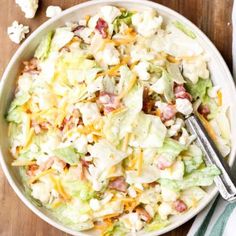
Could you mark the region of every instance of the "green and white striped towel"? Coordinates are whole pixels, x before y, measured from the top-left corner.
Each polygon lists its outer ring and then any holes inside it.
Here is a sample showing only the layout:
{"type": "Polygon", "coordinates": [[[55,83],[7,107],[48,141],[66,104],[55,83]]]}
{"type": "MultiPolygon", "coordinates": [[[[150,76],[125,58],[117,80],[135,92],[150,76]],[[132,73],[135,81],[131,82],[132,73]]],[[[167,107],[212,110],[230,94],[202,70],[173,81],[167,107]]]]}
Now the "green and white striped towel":
{"type": "MultiPolygon", "coordinates": [[[[196,218],[187,236],[236,236],[236,203],[228,203],[219,196],[217,196],[206,209],[203,210],[196,218]]],[[[234,2],[232,17],[233,29],[233,51],[232,49],[233,57],[233,70],[235,80],[236,78],[236,2],[234,2]]],[[[233,168],[233,173],[236,173],[236,162],[233,168]]]]}

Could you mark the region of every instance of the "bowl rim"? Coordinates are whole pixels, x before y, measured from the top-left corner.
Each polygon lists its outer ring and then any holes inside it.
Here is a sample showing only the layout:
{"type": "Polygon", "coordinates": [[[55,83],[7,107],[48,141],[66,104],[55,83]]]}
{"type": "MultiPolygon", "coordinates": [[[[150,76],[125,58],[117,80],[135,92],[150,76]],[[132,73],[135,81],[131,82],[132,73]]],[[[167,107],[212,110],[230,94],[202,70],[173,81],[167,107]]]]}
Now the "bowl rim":
{"type": "MultiPolygon", "coordinates": [[[[0,93],[1,95],[5,84],[7,80],[8,75],[17,59],[35,37],[43,30],[58,20],[63,18],[65,16],[82,8],[86,8],[93,5],[106,4],[116,5],[128,3],[129,4],[135,4],[134,0],[95,0],[91,1],[87,1],[73,6],[65,10],[59,15],[53,18],[48,20],[42,24],[34,31],[31,34],[19,47],[11,58],[6,68],[5,69],[0,82],[0,93]]],[[[233,87],[235,91],[236,91],[232,76],[226,63],[221,55],[215,46],[207,36],[193,23],[181,14],[170,8],[165,6],[158,3],[147,0],[136,0],[137,5],[143,5],[146,7],[156,8],[157,6],[161,13],[161,11],[167,12],[173,16],[176,17],[193,29],[207,44],[208,48],[217,56],[217,59],[222,68],[226,73],[225,77],[229,78],[227,82],[233,87]]],[[[80,232],[69,228],[55,221],[51,218],[47,216],[42,212],[27,199],[17,186],[12,177],[5,161],[4,160],[1,150],[0,151],[0,163],[3,171],[10,185],[21,200],[28,208],[43,220],[49,224],[62,231],[68,233],[72,235],[84,236],[89,235],[85,232],[80,232]]],[[[170,225],[160,230],[145,234],[146,236],[150,236],[159,235],[166,233],[176,228],[185,223],[195,216],[209,204],[213,199],[217,195],[218,191],[216,187],[214,187],[209,194],[208,198],[202,205],[197,207],[193,212],[186,213],[186,216],[182,219],[176,222],[171,223],[170,225]]],[[[232,166],[234,160],[232,157],[229,162],[229,165],[232,166]]]]}

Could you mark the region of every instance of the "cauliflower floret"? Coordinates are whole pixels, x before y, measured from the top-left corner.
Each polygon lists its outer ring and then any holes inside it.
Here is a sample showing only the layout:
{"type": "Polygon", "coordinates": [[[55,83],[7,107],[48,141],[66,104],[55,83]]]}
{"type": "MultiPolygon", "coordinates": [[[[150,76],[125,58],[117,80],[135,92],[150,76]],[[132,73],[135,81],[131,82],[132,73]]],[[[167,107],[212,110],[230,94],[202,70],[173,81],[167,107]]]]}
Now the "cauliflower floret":
{"type": "Polygon", "coordinates": [[[120,218],[120,220],[128,230],[129,228],[130,230],[135,232],[141,230],[144,224],[144,222],[142,222],[138,214],[139,213],[128,213],[130,214],[126,214],[120,218]]]}
{"type": "Polygon", "coordinates": [[[161,194],[163,201],[169,202],[170,201],[174,201],[178,199],[179,197],[179,193],[174,191],[167,187],[161,186],[161,194]]]}
{"type": "MultiPolygon", "coordinates": [[[[168,129],[167,133],[169,137],[175,136],[180,130],[184,125],[184,121],[182,119],[178,118],[177,118],[174,124],[173,123],[169,129],[168,129]]],[[[174,120],[169,120],[172,121],[174,120]]]]}
{"type": "Polygon", "coordinates": [[[130,50],[131,60],[132,63],[142,60],[149,61],[154,59],[155,57],[154,53],[153,52],[149,52],[143,45],[133,45],[135,46],[131,46],[130,50]]]}
{"type": "Polygon", "coordinates": [[[173,211],[171,204],[166,202],[162,202],[164,203],[161,203],[158,209],[158,212],[161,218],[161,219],[166,220],[167,220],[169,214],[170,215],[173,211]]]}
{"type": "Polygon", "coordinates": [[[100,61],[106,65],[116,65],[120,63],[119,51],[115,48],[113,44],[107,44],[103,51],[99,51],[95,56],[98,61],[100,61]]]}
{"type": "Polygon", "coordinates": [[[74,146],[79,153],[87,153],[87,146],[88,144],[87,137],[83,135],[82,136],[76,139],[74,143],[74,146]]]}
{"type": "Polygon", "coordinates": [[[91,209],[95,211],[97,211],[101,209],[101,205],[99,201],[100,200],[98,200],[94,198],[90,200],[89,204],[91,209]]]}
{"type": "Polygon", "coordinates": [[[38,182],[40,183],[36,183],[31,185],[32,191],[31,195],[36,199],[40,200],[43,203],[47,203],[49,201],[50,197],[50,188],[46,183],[38,182]]]}
{"type": "Polygon", "coordinates": [[[82,114],[82,118],[85,125],[87,125],[93,122],[101,117],[98,107],[96,103],[79,103],[78,106],[79,109],[82,114]]]}
{"type": "Polygon", "coordinates": [[[141,62],[134,67],[134,70],[138,75],[140,79],[140,80],[144,80],[145,81],[150,79],[150,74],[148,72],[149,67],[149,63],[144,61],[142,62],[141,62]]]}
{"type": "Polygon", "coordinates": [[[191,114],[193,111],[192,103],[187,99],[180,99],[182,98],[178,99],[180,98],[176,99],[176,110],[186,116],[191,114]]]}
{"type": "Polygon", "coordinates": [[[59,15],[62,11],[61,7],[57,6],[48,6],[46,10],[46,16],[49,18],[55,17],[55,16],[59,15]]]}
{"type": "Polygon", "coordinates": [[[113,22],[115,18],[121,15],[121,11],[117,8],[112,6],[103,6],[105,7],[101,7],[100,12],[101,10],[102,17],[106,22],[111,23],[113,22]]]}
{"type": "Polygon", "coordinates": [[[38,8],[38,0],[18,0],[14,1],[20,6],[21,10],[25,13],[25,17],[28,18],[34,18],[36,12],[38,8]]]}
{"type": "Polygon", "coordinates": [[[199,77],[205,79],[209,78],[209,71],[207,68],[207,63],[200,57],[199,57],[194,60],[190,61],[191,60],[183,60],[183,75],[193,82],[194,84],[198,82],[199,77]]]}
{"type": "Polygon", "coordinates": [[[152,9],[150,9],[150,10],[142,12],[137,13],[132,16],[132,23],[135,27],[138,33],[145,37],[150,37],[155,34],[160,27],[162,23],[163,19],[161,16],[156,16],[156,11],[152,9]]]}
{"type": "Polygon", "coordinates": [[[24,39],[26,34],[29,33],[29,27],[27,26],[22,25],[24,24],[20,24],[16,21],[14,21],[10,27],[8,27],[7,31],[8,35],[11,40],[12,41],[18,44],[24,39]]]}

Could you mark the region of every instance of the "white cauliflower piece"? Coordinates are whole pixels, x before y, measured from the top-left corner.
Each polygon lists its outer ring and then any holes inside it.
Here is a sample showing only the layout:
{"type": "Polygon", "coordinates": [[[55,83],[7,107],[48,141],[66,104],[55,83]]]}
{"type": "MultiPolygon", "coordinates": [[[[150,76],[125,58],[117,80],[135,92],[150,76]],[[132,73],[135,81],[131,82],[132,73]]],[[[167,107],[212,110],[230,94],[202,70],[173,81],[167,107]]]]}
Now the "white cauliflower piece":
{"type": "Polygon", "coordinates": [[[160,27],[163,21],[163,18],[160,16],[156,16],[156,11],[152,9],[150,9],[150,10],[137,13],[132,16],[132,23],[136,29],[138,33],[145,37],[150,37],[154,35],[160,27]]]}
{"type": "Polygon", "coordinates": [[[187,99],[183,99],[179,98],[177,99],[176,100],[176,110],[186,116],[191,114],[193,111],[192,103],[187,99]]]}
{"type": "Polygon", "coordinates": [[[50,197],[50,188],[46,183],[38,182],[40,183],[36,183],[31,185],[32,191],[31,195],[36,199],[40,200],[43,203],[47,203],[49,201],[50,197]]]}
{"type": "Polygon", "coordinates": [[[140,80],[146,81],[150,79],[150,74],[148,72],[149,67],[149,63],[145,61],[141,61],[143,62],[139,62],[139,64],[138,64],[134,67],[134,71],[139,75],[137,76],[141,79],[140,80]]]}
{"type": "Polygon", "coordinates": [[[55,16],[59,15],[62,11],[61,7],[57,6],[48,6],[46,10],[46,16],[49,18],[55,17],[55,16]]]}
{"type": "Polygon", "coordinates": [[[8,27],[7,31],[8,35],[11,40],[12,41],[17,44],[18,44],[27,36],[25,36],[28,32],[29,34],[29,26],[25,26],[22,24],[20,24],[16,21],[14,21],[10,27],[8,27]]]}
{"type": "Polygon", "coordinates": [[[25,13],[25,17],[28,18],[34,18],[36,12],[38,8],[38,0],[15,0],[16,4],[18,4],[23,12],[25,13]]]}
{"type": "Polygon", "coordinates": [[[116,7],[112,6],[103,6],[105,7],[101,7],[100,11],[102,15],[102,17],[106,22],[111,23],[113,22],[115,18],[121,15],[121,11],[116,7]]]}

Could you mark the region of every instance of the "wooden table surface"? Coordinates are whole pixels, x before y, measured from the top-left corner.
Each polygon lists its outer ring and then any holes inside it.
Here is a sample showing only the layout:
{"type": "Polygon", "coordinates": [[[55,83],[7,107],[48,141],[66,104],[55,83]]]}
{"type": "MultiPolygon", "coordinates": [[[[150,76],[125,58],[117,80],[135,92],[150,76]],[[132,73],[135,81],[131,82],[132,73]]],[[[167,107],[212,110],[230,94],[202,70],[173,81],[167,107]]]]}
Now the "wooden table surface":
{"type": "MultiPolygon", "coordinates": [[[[231,47],[232,41],[231,37],[232,33],[231,16],[233,0],[157,0],[155,1],[173,9],[185,16],[199,27],[213,42],[222,54],[230,69],[232,68],[232,62],[231,47]]],[[[54,228],[43,221],[29,210],[18,198],[9,185],[0,168],[0,236],[65,236],[66,234],[54,228]]],[[[30,26],[31,32],[37,28],[42,23],[46,21],[45,12],[48,5],[59,5],[64,9],[84,1],[78,0],[40,0],[40,5],[35,18],[30,20],[24,18],[23,14],[13,0],[1,0],[0,17],[0,40],[1,44],[0,49],[0,78],[11,57],[18,47],[18,46],[10,41],[6,32],[9,25],[15,20],[30,26]]],[[[193,221],[190,221],[180,227],[164,235],[167,236],[181,236],[186,235],[193,221]]]]}

